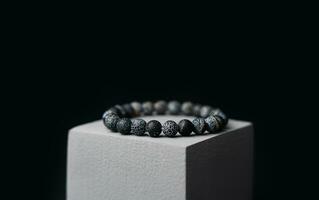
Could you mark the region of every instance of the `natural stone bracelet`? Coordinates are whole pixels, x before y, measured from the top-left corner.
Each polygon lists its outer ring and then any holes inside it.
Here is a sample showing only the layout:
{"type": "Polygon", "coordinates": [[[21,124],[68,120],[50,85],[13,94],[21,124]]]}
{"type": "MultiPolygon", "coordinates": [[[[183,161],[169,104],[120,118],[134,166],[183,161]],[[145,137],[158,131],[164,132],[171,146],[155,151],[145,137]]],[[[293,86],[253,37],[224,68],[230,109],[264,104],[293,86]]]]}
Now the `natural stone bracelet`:
{"type": "Polygon", "coordinates": [[[228,119],[224,113],[220,109],[212,108],[211,106],[195,104],[188,102],[180,103],[176,101],[171,101],[167,103],[164,101],[158,101],[154,103],[150,102],[139,103],[137,102],[133,102],[129,104],[117,105],[111,108],[104,113],[102,118],[105,126],[113,132],[119,132],[123,134],[133,134],[139,136],[144,136],[147,132],[150,137],[157,137],[163,132],[165,136],[174,137],[178,132],[183,136],[189,136],[193,132],[198,135],[209,133],[215,133],[223,129],[228,124],[228,119]],[[171,120],[166,121],[163,125],[157,120],[152,120],[148,122],[142,119],[134,118],[143,115],[151,115],[153,114],[162,115],[166,114],[177,115],[187,115],[197,117],[192,121],[183,118],[178,124],[171,120]]]}

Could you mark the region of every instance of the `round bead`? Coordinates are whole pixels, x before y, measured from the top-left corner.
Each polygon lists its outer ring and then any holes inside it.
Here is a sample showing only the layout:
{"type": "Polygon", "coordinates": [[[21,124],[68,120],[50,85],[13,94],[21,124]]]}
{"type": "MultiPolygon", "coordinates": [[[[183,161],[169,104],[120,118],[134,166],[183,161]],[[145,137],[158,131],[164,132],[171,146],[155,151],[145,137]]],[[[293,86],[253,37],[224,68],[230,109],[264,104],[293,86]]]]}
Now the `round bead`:
{"type": "Polygon", "coordinates": [[[219,126],[218,129],[219,130],[223,129],[224,127],[224,121],[221,117],[217,115],[213,115],[217,121],[219,126]]]}
{"type": "Polygon", "coordinates": [[[152,102],[148,102],[150,101],[146,102],[145,102],[142,104],[143,112],[145,115],[151,115],[153,112],[153,106],[152,102]]]}
{"type": "Polygon", "coordinates": [[[192,115],[193,113],[193,104],[190,102],[184,102],[182,105],[182,109],[181,107],[183,114],[188,115],[192,115]]]}
{"type": "Polygon", "coordinates": [[[170,101],[168,104],[168,112],[171,114],[176,115],[180,113],[181,111],[181,104],[179,102],[175,101],[170,101]]]}
{"type": "Polygon", "coordinates": [[[117,124],[120,119],[118,115],[114,114],[109,114],[103,117],[103,122],[106,127],[113,131],[117,131],[117,124]]]}
{"type": "Polygon", "coordinates": [[[119,117],[125,117],[126,115],[125,111],[123,107],[119,105],[115,105],[114,108],[118,110],[119,114],[119,117]]]}
{"type": "Polygon", "coordinates": [[[196,104],[193,108],[193,114],[198,117],[200,116],[201,106],[200,104],[196,104]]]}
{"type": "Polygon", "coordinates": [[[103,119],[108,115],[113,114],[118,115],[116,113],[109,109],[110,110],[108,110],[104,112],[102,117],[103,119]]]}
{"type": "Polygon", "coordinates": [[[203,106],[200,111],[200,115],[203,119],[204,118],[208,117],[211,111],[212,111],[212,107],[210,106],[203,106]]]}
{"type": "Polygon", "coordinates": [[[216,115],[220,117],[223,121],[223,122],[222,126],[225,127],[227,125],[228,121],[228,117],[219,109],[215,109],[209,114],[212,115],[216,115]]]}
{"type": "Polygon", "coordinates": [[[193,124],[190,120],[184,119],[180,121],[178,125],[179,125],[179,133],[183,136],[189,136],[194,129],[194,125],[193,124]]]}
{"type": "Polygon", "coordinates": [[[134,111],[130,104],[125,104],[122,106],[125,112],[127,118],[128,117],[133,117],[134,115],[134,111]]]}
{"type": "Polygon", "coordinates": [[[141,119],[132,119],[131,122],[132,122],[131,127],[131,133],[138,136],[141,136],[145,134],[145,130],[146,124],[145,120],[141,119]]]}
{"type": "Polygon", "coordinates": [[[131,123],[132,123],[130,119],[126,118],[123,118],[118,121],[116,126],[118,131],[123,134],[130,134],[131,128],[131,123]]]}
{"type": "Polygon", "coordinates": [[[199,135],[204,134],[206,128],[206,124],[204,119],[202,118],[195,118],[192,123],[193,123],[194,127],[194,132],[199,135]]]}
{"type": "Polygon", "coordinates": [[[142,105],[138,102],[132,102],[131,104],[131,108],[132,107],[134,112],[134,116],[140,116],[143,110],[142,105]]]}
{"type": "Polygon", "coordinates": [[[119,117],[123,117],[122,114],[122,113],[119,109],[115,107],[112,107],[104,113],[103,116],[113,113],[111,114],[115,114],[119,116],[119,117]]]}
{"type": "Polygon", "coordinates": [[[225,114],[221,112],[221,113],[216,114],[216,116],[219,116],[223,121],[223,126],[224,128],[227,124],[228,123],[228,119],[226,115],[225,114]]]}
{"type": "Polygon", "coordinates": [[[218,129],[219,131],[220,126],[217,120],[214,116],[210,115],[211,116],[208,116],[205,120],[207,127],[206,125],[207,130],[211,133],[216,132],[218,129]]]}
{"type": "Polygon", "coordinates": [[[162,130],[162,126],[160,122],[156,120],[152,120],[148,122],[146,126],[146,130],[149,134],[152,137],[156,137],[160,135],[162,130]]]}
{"type": "Polygon", "coordinates": [[[165,113],[167,109],[167,103],[165,101],[161,100],[162,101],[158,101],[154,104],[154,108],[157,114],[165,114],[165,113]]]}
{"type": "Polygon", "coordinates": [[[177,124],[175,124],[177,123],[171,120],[166,121],[163,125],[162,130],[163,128],[163,132],[166,136],[170,137],[174,137],[177,133],[179,128],[177,124]]]}

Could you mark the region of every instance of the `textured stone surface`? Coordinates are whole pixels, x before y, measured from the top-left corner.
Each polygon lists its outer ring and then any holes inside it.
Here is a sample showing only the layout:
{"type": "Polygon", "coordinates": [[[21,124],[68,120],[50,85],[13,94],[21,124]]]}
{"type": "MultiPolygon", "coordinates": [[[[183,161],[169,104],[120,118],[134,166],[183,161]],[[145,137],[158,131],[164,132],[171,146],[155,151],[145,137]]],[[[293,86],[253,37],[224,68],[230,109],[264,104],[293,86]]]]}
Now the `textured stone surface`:
{"type": "Polygon", "coordinates": [[[118,116],[115,114],[107,114],[109,115],[104,115],[103,121],[105,126],[108,128],[113,131],[117,131],[117,123],[120,119],[119,116],[118,116]]]}
{"type": "Polygon", "coordinates": [[[228,118],[225,114],[225,113],[220,110],[220,109],[216,109],[214,110],[209,114],[212,115],[216,115],[220,117],[223,121],[223,125],[227,124],[228,122],[228,118]]]}
{"type": "MultiPolygon", "coordinates": [[[[172,138],[168,137],[137,137],[133,135],[123,135],[112,132],[103,125],[101,120],[70,129],[68,144],[67,189],[67,200],[198,200],[251,200],[252,186],[253,131],[251,123],[231,119],[226,129],[217,134],[198,135],[189,137],[177,136],[172,138]]],[[[148,122],[154,118],[162,123],[168,120],[180,121],[185,118],[192,121],[193,117],[177,116],[148,116],[142,118],[148,122]]]]}
{"type": "Polygon", "coordinates": [[[204,134],[206,130],[206,124],[204,119],[202,118],[195,118],[192,122],[194,126],[194,132],[199,135],[204,134]]]}
{"type": "Polygon", "coordinates": [[[221,118],[221,117],[217,115],[213,115],[217,121],[219,125],[218,130],[224,129],[223,128],[227,125],[225,123],[227,122],[221,118]]]}
{"type": "Polygon", "coordinates": [[[148,122],[146,126],[146,131],[148,132],[149,136],[153,137],[157,137],[161,134],[162,130],[162,126],[160,122],[156,120],[152,120],[148,122]]]}
{"type": "Polygon", "coordinates": [[[130,134],[131,128],[131,120],[127,118],[124,118],[120,119],[117,123],[116,128],[117,126],[117,131],[121,133],[122,134],[130,134]]]}
{"type": "Polygon", "coordinates": [[[163,125],[162,130],[165,135],[169,137],[172,137],[176,135],[178,131],[179,128],[176,122],[171,120],[166,121],[163,125]]]}
{"type": "Polygon", "coordinates": [[[205,119],[206,125],[207,130],[211,133],[213,133],[219,130],[220,126],[219,123],[215,117],[211,115],[212,116],[209,116],[205,119]]]}
{"type": "Polygon", "coordinates": [[[131,133],[138,136],[141,136],[145,134],[146,123],[145,120],[141,119],[132,119],[131,122],[132,120],[131,129],[131,133]]]}

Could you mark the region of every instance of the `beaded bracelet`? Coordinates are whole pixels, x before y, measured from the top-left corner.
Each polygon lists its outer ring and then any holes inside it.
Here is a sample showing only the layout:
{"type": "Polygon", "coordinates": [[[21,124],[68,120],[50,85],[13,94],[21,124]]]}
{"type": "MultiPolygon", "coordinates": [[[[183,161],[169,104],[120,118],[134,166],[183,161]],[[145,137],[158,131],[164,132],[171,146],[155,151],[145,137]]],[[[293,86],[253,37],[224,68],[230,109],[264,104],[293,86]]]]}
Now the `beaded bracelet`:
{"type": "Polygon", "coordinates": [[[228,124],[228,119],[224,113],[219,109],[212,108],[211,106],[195,104],[188,102],[180,103],[176,101],[171,101],[168,103],[162,100],[154,103],[150,102],[139,103],[137,102],[133,102],[129,104],[117,105],[104,112],[102,119],[105,126],[113,132],[119,132],[122,134],[133,134],[137,136],[143,136],[147,132],[150,137],[159,137],[162,131],[167,137],[174,137],[178,132],[183,136],[189,136],[193,132],[198,135],[201,135],[207,133],[215,133],[223,129],[228,124]],[[177,115],[186,115],[190,116],[192,115],[196,117],[192,122],[186,119],[181,120],[178,124],[171,120],[166,121],[163,125],[157,120],[152,120],[147,123],[144,119],[130,118],[145,115],[151,115],[153,114],[162,115],[166,114],[177,115]]]}

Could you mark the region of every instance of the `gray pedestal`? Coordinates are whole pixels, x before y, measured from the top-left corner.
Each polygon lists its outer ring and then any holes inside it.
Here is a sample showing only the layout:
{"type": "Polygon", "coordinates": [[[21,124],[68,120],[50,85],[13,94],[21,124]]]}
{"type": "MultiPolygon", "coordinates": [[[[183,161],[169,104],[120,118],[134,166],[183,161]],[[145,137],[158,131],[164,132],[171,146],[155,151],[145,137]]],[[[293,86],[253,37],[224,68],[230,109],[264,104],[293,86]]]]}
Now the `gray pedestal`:
{"type": "MultiPolygon", "coordinates": [[[[124,136],[118,133],[113,133],[104,127],[101,121],[94,122],[75,127],[69,131],[67,178],[67,200],[207,200],[248,200],[252,198],[253,127],[251,123],[234,120],[230,120],[228,128],[219,134],[198,136],[169,138],[165,137],[158,138],[130,136],[124,136]]],[[[181,119],[191,117],[169,116],[144,117],[145,120],[156,119],[163,122],[169,119],[177,121],[181,119]]]]}

